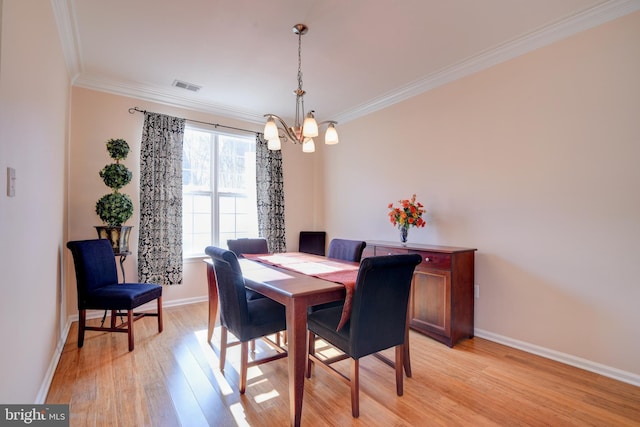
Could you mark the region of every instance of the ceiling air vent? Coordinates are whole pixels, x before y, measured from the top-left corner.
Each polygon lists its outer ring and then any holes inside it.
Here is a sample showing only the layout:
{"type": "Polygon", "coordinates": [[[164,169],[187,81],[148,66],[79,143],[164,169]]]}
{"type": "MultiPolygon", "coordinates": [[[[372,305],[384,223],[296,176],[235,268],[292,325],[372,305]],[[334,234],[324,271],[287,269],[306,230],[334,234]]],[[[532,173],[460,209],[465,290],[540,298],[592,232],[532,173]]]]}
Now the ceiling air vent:
{"type": "Polygon", "coordinates": [[[173,85],[175,87],[176,87],[188,90],[195,92],[197,92],[203,87],[196,85],[178,80],[174,80],[173,85]]]}

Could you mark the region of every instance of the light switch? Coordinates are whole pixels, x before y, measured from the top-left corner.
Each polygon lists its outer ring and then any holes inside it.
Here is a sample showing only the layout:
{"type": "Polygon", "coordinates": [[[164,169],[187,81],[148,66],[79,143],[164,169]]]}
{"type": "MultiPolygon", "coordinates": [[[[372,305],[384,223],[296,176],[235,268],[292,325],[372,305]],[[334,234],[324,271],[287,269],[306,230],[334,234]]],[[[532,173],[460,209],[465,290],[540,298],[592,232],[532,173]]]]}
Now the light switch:
{"type": "Polygon", "coordinates": [[[8,167],[7,168],[7,196],[12,197],[16,196],[15,195],[15,190],[16,172],[14,168],[8,167]]]}

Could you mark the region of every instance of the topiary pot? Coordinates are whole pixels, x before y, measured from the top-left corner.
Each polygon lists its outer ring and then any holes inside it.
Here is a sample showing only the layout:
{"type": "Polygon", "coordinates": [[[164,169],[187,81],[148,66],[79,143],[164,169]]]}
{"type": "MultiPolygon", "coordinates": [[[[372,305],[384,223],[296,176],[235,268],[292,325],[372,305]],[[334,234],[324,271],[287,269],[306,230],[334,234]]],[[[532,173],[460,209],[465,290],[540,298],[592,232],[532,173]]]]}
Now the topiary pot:
{"type": "Polygon", "coordinates": [[[95,226],[99,238],[110,240],[115,255],[126,255],[130,253],[128,245],[130,233],[133,226],[95,226]]]}

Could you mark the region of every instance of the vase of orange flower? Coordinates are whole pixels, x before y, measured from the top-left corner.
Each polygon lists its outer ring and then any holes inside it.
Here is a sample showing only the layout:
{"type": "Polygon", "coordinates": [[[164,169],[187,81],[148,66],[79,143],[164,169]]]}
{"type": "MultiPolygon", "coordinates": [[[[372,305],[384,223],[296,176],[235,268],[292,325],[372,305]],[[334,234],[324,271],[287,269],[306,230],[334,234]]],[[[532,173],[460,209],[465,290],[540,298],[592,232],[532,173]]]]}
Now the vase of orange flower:
{"type": "Polygon", "coordinates": [[[400,239],[403,244],[407,243],[408,231],[411,226],[416,227],[423,227],[427,224],[421,216],[426,212],[423,205],[416,200],[416,194],[413,194],[411,198],[398,201],[399,205],[398,207],[394,207],[393,203],[388,204],[388,208],[391,209],[388,215],[391,223],[395,226],[397,226],[400,232],[400,239]]]}

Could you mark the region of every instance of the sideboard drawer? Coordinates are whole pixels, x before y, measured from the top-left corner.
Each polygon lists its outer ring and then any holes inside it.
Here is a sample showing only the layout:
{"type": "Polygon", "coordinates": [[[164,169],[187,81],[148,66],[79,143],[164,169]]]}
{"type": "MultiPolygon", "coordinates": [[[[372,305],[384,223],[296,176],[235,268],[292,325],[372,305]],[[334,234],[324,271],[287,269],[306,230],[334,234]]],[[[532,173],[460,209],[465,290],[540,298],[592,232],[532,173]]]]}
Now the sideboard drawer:
{"type": "Polygon", "coordinates": [[[409,253],[409,250],[405,248],[383,247],[377,246],[379,247],[375,247],[375,255],[378,256],[390,255],[405,254],[409,253]]]}
{"type": "Polygon", "coordinates": [[[434,252],[412,251],[411,252],[419,254],[422,258],[422,262],[415,268],[419,270],[432,269],[437,269],[450,270],[451,266],[451,254],[438,253],[434,252]]]}

